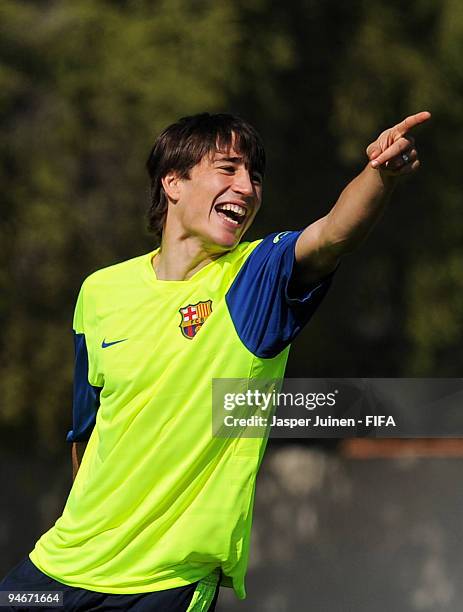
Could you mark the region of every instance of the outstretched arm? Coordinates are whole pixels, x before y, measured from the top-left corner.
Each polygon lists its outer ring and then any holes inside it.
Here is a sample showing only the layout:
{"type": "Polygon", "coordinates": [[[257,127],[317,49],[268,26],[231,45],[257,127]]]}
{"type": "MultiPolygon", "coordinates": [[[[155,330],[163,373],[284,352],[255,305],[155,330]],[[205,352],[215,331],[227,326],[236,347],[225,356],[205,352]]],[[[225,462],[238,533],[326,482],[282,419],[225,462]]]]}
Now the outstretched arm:
{"type": "Polygon", "coordinates": [[[342,192],[332,210],[324,217],[313,223],[304,230],[297,241],[295,251],[297,267],[296,271],[297,279],[304,283],[311,283],[325,276],[334,269],[343,255],[354,250],[368,234],[382,214],[399,177],[416,171],[420,164],[414,140],[409,134],[410,129],[428,120],[431,116],[429,112],[420,112],[405,119],[400,123],[382,133],[366,150],[369,162],[362,172],[348,184],[342,192]]]}

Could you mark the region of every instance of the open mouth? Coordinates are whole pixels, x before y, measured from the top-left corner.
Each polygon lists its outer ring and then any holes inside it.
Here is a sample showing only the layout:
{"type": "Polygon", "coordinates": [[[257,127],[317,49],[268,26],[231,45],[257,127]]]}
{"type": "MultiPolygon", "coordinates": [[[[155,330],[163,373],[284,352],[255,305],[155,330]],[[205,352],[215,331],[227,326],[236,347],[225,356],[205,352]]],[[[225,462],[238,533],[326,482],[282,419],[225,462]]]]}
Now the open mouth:
{"type": "Polygon", "coordinates": [[[246,208],[238,204],[232,203],[220,203],[215,206],[215,210],[222,219],[234,226],[239,226],[243,224],[246,218],[246,208]]]}

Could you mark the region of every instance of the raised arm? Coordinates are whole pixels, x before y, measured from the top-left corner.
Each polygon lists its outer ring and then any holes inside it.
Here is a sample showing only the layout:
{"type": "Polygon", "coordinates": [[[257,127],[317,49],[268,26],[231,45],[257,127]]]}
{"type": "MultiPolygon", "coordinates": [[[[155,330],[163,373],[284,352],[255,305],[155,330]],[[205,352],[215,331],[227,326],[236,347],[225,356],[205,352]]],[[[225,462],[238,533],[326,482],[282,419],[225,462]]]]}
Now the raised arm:
{"type": "Polygon", "coordinates": [[[415,172],[420,164],[413,137],[409,135],[409,131],[416,126],[428,120],[431,116],[429,112],[424,111],[408,117],[398,124],[382,132],[378,138],[367,147],[366,152],[369,162],[361,173],[348,184],[329,213],[306,228],[300,236],[296,244],[295,251],[297,266],[296,272],[298,280],[304,283],[311,283],[325,276],[335,268],[341,257],[355,249],[369,233],[382,214],[392,192],[401,176],[415,172]]]}

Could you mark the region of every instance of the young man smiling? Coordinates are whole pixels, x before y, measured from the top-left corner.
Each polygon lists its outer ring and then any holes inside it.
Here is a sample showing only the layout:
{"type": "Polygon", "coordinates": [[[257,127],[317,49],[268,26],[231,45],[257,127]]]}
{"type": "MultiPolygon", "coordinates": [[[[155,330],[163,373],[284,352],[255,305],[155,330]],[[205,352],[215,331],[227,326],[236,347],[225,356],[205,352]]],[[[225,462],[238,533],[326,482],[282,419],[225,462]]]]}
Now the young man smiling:
{"type": "Polygon", "coordinates": [[[74,320],[76,363],[73,426],[66,439],[73,443],[74,482],[61,518],[40,538],[31,554],[2,581],[1,589],[63,590],[65,610],[107,609],[177,611],[214,610],[219,584],[232,587],[240,598],[245,597],[244,579],[247,566],[255,480],[265,447],[263,438],[215,438],[211,431],[211,379],[216,378],[282,378],[291,342],[321,303],[340,258],[362,240],[380,216],[399,176],[416,171],[420,162],[409,130],[431,116],[423,111],[382,133],[367,149],[368,165],[345,189],[330,213],[301,231],[283,231],[251,243],[240,242],[261,206],[265,156],[259,136],[249,124],[235,116],[203,114],[183,119],[167,128],[156,141],[147,164],[151,182],[150,229],[161,238],[161,247],[145,255],[96,272],[86,279],[79,294],[74,320]],[[80,466],[81,447],[87,446],[80,466]]]}

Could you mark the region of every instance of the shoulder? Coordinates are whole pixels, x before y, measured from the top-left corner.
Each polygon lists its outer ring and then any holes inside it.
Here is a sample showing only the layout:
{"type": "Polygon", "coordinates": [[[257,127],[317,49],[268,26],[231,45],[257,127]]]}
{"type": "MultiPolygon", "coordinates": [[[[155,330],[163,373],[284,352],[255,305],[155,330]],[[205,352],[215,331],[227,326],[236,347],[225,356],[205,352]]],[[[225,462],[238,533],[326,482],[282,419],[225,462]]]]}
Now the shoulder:
{"type": "Polygon", "coordinates": [[[153,253],[147,253],[142,255],[99,269],[87,276],[83,282],[82,288],[86,293],[101,289],[115,284],[119,284],[134,281],[137,272],[153,253]]]}
{"type": "Polygon", "coordinates": [[[285,250],[289,247],[293,246],[302,231],[283,231],[272,233],[263,238],[250,242],[245,242],[241,243],[232,251],[223,256],[223,260],[241,264],[245,262],[252,255],[252,259],[258,258],[271,253],[276,254],[285,250]]]}
{"type": "Polygon", "coordinates": [[[256,247],[253,251],[253,255],[257,255],[270,254],[274,255],[285,251],[294,247],[295,243],[302,232],[301,230],[294,231],[293,229],[288,231],[283,231],[271,233],[261,240],[257,241],[256,247]]]}
{"type": "Polygon", "coordinates": [[[301,231],[284,231],[271,233],[264,238],[250,243],[246,243],[242,252],[240,252],[242,263],[246,263],[242,271],[247,270],[252,270],[256,268],[260,268],[264,262],[273,265],[279,259],[284,257],[291,260],[294,254],[294,248],[301,231]]]}

